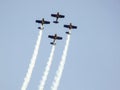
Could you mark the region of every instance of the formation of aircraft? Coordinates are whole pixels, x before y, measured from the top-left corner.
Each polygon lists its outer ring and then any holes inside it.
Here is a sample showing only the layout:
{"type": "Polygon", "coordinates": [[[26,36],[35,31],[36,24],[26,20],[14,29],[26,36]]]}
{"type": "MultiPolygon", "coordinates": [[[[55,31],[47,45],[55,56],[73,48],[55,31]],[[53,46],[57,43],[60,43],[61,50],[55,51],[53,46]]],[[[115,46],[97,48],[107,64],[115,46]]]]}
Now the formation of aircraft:
{"type": "Polygon", "coordinates": [[[58,14],[51,14],[51,16],[56,18],[56,21],[52,21],[55,23],[59,23],[58,20],[60,18],[64,18],[66,16],[59,14],[59,12],[56,13],[58,14]]]}
{"type": "MultiPolygon", "coordinates": [[[[49,44],[56,45],[55,41],[58,40],[62,40],[62,37],[61,37],[56,34],[54,35],[48,35],[48,38],[54,39],[52,40],[54,41],[49,44]]],[[[41,25],[42,26],[37,28],[43,30],[44,28],[44,24],[50,24],[50,21],[46,21],[43,17],[42,20],[36,20],[36,23],[40,23],[41,25]]],[[[64,18],[66,16],[58,13],[60,12],[57,12],[57,14],[51,14],[51,16],[56,18],[56,20],[52,22],[55,23],[59,23],[58,20],[60,18],[64,18]]],[[[75,29],[77,29],[77,26],[72,25],[72,23],[68,24],[70,25],[64,25],[64,27],[70,29],[68,30],[75,29]]],[[[69,30],[68,32],[66,32],[66,34],[70,34],[69,30]]]]}
{"type": "Polygon", "coordinates": [[[40,27],[37,28],[39,29],[44,29],[43,25],[46,24],[50,24],[50,21],[45,21],[43,17],[42,20],[36,20],[36,23],[41,23],[42,26],[40,27]]]}
{"type": "Polygon", "coordinates": [[[54,39],[52,40],[54,41],[49,44],[56,45],[55,41],[58,40],[62,40],[62,37],[58,36],[57,35],[57,34],[53,35],[48,35],[48,38],[54,39]]]}
{"type": "MultiPolygon", "coordinates": [[[[64,27],[70,29],[68,30],[75,29],[77,29],[77,26],[72,25],[72,23],[68,24],[70,25],[64,25],[64,27]]],[[[68,32],[66,32],[66,34],[70,34],[69,30],[68,32]]]]}

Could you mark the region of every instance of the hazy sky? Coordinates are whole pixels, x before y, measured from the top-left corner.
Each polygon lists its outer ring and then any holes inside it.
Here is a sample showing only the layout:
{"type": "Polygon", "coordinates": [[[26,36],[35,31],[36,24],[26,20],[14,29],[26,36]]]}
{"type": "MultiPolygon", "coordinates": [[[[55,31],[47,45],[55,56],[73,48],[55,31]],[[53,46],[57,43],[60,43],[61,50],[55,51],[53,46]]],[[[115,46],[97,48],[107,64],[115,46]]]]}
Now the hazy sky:
{"type": "Polygon", "coordinates": [[[63,37],[63,41],[57,41],[57,43],[54,58],[50,72],[48,76],[48,79],[45,86],[45,90],[50,90],[50,88],[60,61],[61,57],[64,47],[66,39],[66,35],[65,32],[69,29],[63,28],[63,24],[68,24],[72,21],[73,25],[78,25],[78,29],[72,31],[68,53],[66,63],[58,90],[120,90],[120,1],[118,0],[53,0],[55,1],[47,0],[5,0],[1,0],[0,3],[0,90],[20,90],[30,62],[38,35],[39,31],[37,28],[40,25],[34,22],[36,19],[40,19],[44,17],[47,20],[51,21],[50,25],[45,25],[45,29],[44,29],[41,43],[38,56],[29,85],[27,90],[38,90],[38,86],[39,84],[50,53],[51,47],[50,42],[53,40],[48,39],[48,35],[57,33],[59,35],[63,37]],[[65,15],[65,19],[60,19],[58,24],[52,23],[55,19],[50,16],[51,13],[55,13],[58,12],[65,15]]]}

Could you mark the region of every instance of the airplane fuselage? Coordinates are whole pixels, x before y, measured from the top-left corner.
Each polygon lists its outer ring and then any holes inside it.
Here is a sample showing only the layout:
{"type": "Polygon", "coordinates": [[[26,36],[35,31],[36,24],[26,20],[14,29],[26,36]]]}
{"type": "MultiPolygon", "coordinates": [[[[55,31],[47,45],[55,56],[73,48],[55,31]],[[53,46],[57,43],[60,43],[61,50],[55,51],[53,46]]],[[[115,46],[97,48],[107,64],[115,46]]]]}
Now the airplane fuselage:
{"type": "Polygon", "coordinates": [[[59,18],[59,12],[57,12],[57,18],[59,18]]]}
{"type": "Polygon", "coordinates": [[[42,27],[44,23],[45,22],[43,17],[42,21],[41,25],[42,23],[42,27]]]}
{"type": "Polygon", "coordinates": [[[72,23],[70,23],[69,28],[70,29],[72,29],[72,23]]]}
{"type": "Polygon", "coordinates": [[[57,34],[53,35],[48,35],[49,38],[54,39],[52,40],[54,41],[49,44],[56,45],[55,41],[58,40],[62,40],[62,37],[58,36],[57,35],[57,34]]]}
{"type": "Polygon", "coordinates": [[[54,39],[55,41],[57,38],[57,34],[55,34],[54,39]]]}

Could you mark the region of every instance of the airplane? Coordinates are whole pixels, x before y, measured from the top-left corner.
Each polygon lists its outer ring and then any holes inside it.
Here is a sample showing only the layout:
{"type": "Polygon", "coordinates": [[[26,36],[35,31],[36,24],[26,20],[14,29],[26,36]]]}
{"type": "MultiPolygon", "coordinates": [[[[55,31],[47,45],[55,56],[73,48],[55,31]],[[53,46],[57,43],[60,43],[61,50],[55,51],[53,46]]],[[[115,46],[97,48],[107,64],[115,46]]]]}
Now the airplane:
{"type": "Polygon", "coordinates": [[[50,24],[50,21],[45,21],[43,17],[42,20],[36,20],[36,23],[41,23],[42,26],[40,27],[37,28],[39,29],[44,29],[43,25],[46,24],[50,24]]]}
{"type": "Polygon", "coordinates": [[[56,18],[56,21],[53,21],[53,23],[59,23],[58,20],[58,18],[64,18],[66,16],[59,14],[59,12],[56,13],[58,14],[51,14],[51,16],[56,18]]]}
{"type": "MultiPolygon", "coordinates": [[[[77,29],[77,26],[72,25],[72,23],[68,24],[70,25],[64,25],[65,28],[69,28],[69,30],[73,29],[77,29]]],[[[66,32],[66,34],[70,34],[70,32],[66,32]]]]}
{"type": "Polygon", "coordinates": [[[54,39],[53,42],[52,42],[49,44],[56,45],[55,40],[62,40],[62,37],[58,36],[57,35],[57,34],[53,35],[48,35],[48,38],[54,39]]]}

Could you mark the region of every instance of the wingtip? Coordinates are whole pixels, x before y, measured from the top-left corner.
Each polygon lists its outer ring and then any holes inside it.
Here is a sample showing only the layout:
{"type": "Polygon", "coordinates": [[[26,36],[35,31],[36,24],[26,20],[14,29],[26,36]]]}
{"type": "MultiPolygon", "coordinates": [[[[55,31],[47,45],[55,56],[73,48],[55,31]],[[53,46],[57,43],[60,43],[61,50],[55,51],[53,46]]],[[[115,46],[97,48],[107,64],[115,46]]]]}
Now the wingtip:
{"type": "Polygon", "coordinates": [[[36,23],[38,23],[38,20],[35,20],[36,23]]]}

